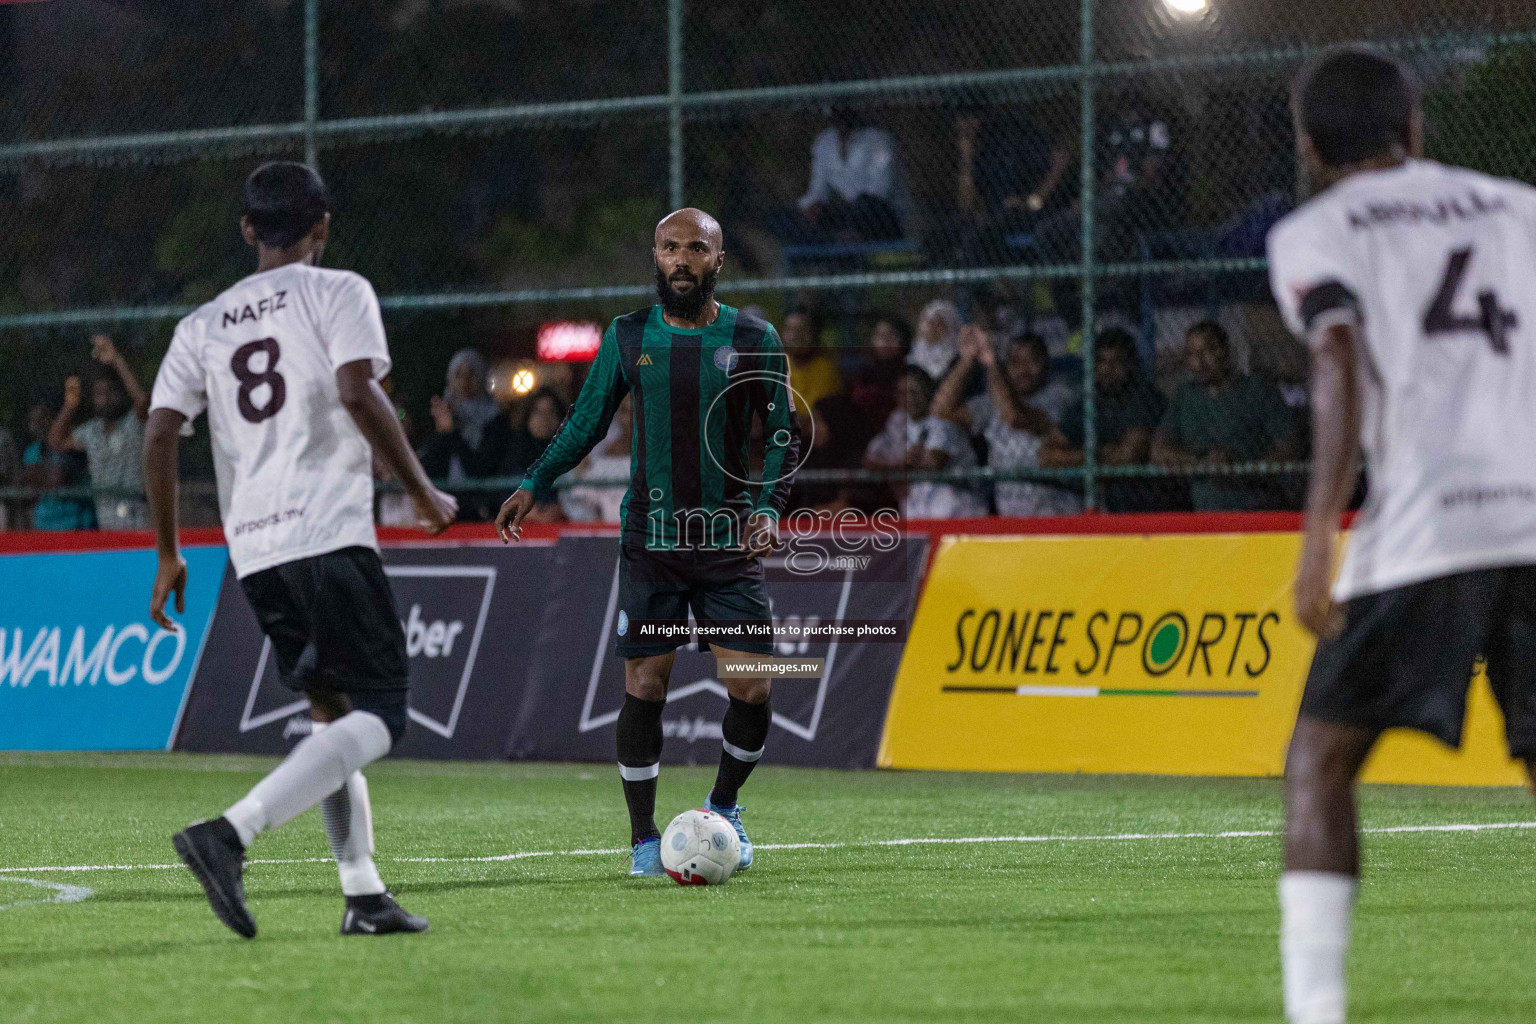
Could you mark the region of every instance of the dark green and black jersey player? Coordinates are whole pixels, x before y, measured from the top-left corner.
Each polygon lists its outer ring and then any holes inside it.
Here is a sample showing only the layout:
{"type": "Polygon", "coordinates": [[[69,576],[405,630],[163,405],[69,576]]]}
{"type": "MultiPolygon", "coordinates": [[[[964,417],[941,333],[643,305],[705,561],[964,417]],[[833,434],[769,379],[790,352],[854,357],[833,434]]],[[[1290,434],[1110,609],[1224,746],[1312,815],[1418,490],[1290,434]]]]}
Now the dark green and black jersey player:
{"type": "MultiPolygon", "coordinates": [[[[659,304],[615,319],[604,336],[596,361],[566,421],[497,516],[502,539],[516,538],[536,492],[574,468],[605,435],[615,409],[626,394],[632,396],[634,425],[630,486],[623,501],[615,652],[625,659],[626,699],[617,723],[618,762],[631,820],[632,876],[662,875],[654,808],[663,736],[661,719],[676,648],[688,639],[638,635],[640,623],[686,620],[690,611],[701,626],[771,622],[760,557],[779,545],[778,522],[801,451],[787,359],[775,329],[764,320],[715,301],[712,291],[723,260],[721,227],[711,216],[686,208],[663,219],[656,229],[654,254],[659,304]],[[755,421],[760,423],[764,455],[760,481],[750,479],[748,454],[755,421]]],[[[742,840],[741,870],[752,864],[752,847],[740,822],[737,792],[763,753],[771,718],[768,679],[723,679],[731,698],[722,724],[723,748],[717,780],[704,806],[730,819],[742,840]]],[[[771,654],[772,641],[743,637],[711,644],[717,653],[771,654]]]]}

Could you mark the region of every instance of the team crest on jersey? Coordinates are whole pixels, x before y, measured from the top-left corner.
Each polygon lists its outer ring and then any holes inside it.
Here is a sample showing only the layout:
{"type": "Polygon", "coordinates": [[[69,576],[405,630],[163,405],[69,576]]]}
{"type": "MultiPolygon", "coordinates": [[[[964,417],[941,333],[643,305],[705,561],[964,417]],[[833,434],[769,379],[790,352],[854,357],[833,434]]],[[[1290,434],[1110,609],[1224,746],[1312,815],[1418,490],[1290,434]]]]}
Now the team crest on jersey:
{"type": "Polygon", "coordinates": [[[716,367],[723,372],[730,373],[735,369],[739,362],[739,354],[733,347],[726,345],[716,349],[713,355],[713,360],[716,367]]]}
{"type": "Polygon", "coordinates": [[[627,635],[628,623],[627,613],[621,609],[618,614],[617,625],[617,632],[620,637],[627,635]]]}

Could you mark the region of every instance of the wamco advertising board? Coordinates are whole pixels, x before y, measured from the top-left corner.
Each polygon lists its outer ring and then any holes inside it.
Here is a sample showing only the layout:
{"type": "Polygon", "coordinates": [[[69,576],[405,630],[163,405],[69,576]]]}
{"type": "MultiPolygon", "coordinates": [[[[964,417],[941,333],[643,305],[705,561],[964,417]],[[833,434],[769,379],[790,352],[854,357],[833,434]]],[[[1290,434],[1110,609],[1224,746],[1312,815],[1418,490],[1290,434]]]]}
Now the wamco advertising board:
{"type": "Polygon", "coordinates": [[[181,628],[173,632],[163,631],[148,618],[148,602],[158,559],[152,550],[0,555],[0,750],[164,750],[169,743],[203,643],[227,555],[222,547],[193,547],[183,552],[194,584],[187,589],[185,613],[176,616],[181,628]]]}

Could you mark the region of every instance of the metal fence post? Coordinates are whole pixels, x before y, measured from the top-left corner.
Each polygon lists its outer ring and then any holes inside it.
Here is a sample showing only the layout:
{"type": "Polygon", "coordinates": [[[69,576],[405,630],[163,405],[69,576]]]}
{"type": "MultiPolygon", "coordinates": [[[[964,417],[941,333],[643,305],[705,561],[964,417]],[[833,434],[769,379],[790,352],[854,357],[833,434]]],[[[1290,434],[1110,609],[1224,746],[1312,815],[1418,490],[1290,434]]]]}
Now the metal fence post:
{"type": "Polygon", "coordinates": [[[668,0],[669,158],[670,208],[675,210],[684,207],[683,112],[682,100],[683,90],[683,0],[668,0]]]}
{"type": "Polygon", "coordinates": [[[1080,247],[1081,253],[1081,347],[1083,362],[1084,456],[1083,454],[1085,509],[1094,509],[1097,498],[1097,451],[1094,326],[1095,296],[1094,200],[1095,194],[1094,58],[1093,29],[1094,0],[1082,0],[1079,68],[1081,97],[1081,162],[1080,185],[1081,225],[1080,247]]]}
{"type": "Polygon", "coordinates": [[[304,21],[304,76],[305,80],[304,111],[304,144],[306,165],[318,170],[317,159],[316,132],[319,117],[318,44],[318,16],[319,0],[305,0],[304,21]]]}

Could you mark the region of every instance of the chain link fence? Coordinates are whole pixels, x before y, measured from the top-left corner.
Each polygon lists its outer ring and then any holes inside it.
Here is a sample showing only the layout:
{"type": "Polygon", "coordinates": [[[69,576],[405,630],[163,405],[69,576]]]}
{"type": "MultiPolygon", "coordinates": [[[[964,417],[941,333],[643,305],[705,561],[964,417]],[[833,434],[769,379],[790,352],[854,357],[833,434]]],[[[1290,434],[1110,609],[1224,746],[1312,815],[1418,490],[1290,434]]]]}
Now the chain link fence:
{"type": "MultiPolygon", "coordinates": [[[[26,449],[36,405],[55,409],[65,376],[90,370],[90,335],[108,331],[147,384],[177,317],[250,271],[250,256],[235,231],[240,181],[261,158],[309,159],[332,188],[336,226],[326,262],[363,272],[381,293],[396,359],[395,394],[413,428],[427,434],[450,354],[474,346],[498,365],[528,366],[568,396],[580,376],[531,365],[536,328],[548,320],[602,321],[650,300],[649,233],[661,214],[684,203],[710,209],[725,225],[729,264],[719,287],[725,301],[761,307],[800,347],[824,436],[840,439],[809,462],[803,501],[874,499],[885,481],[932,477],[961,510],[1005,511],[1297,508],[1306,467],[1305,352],[1284,332],[1266,290],[1262,242],[1269,226],[1304,196],[1286,101],[1300,63],[1326,45],[1365,40],[1397,53],[1424,83],[1430,156],[1536,181],[1536,7],[1520,1],[1360,0],[1344,6],[1232,0],[981,0],[941,5],[913,0],[724,0],[623,6],[584,0],[238,0],[213,17],[192,0],[77,0],[0,6],[0,77],[11,101],[0,114],[0,421],[26,449]],[[945,469],[909,474],[888,451],[914,442],[947,448],[945,469]],[[1010,426],[989,373],[1052,422],[1010,426]],[[898,345],[913,336],[927,382],[907,376],[898,345]],[[975,340],[979,326],[1000,368],[989,372],[975,340]],[[933,407],[958,429],[923,432],[933,407]]],[[[212,472],[202,439],[186,457],[193,474],[212,472]]],[[[15,471],[5,492],[17,520],[25,492],[15,471]]],[[[510,478],[455,488],[492,493],[510,478]]]]}

